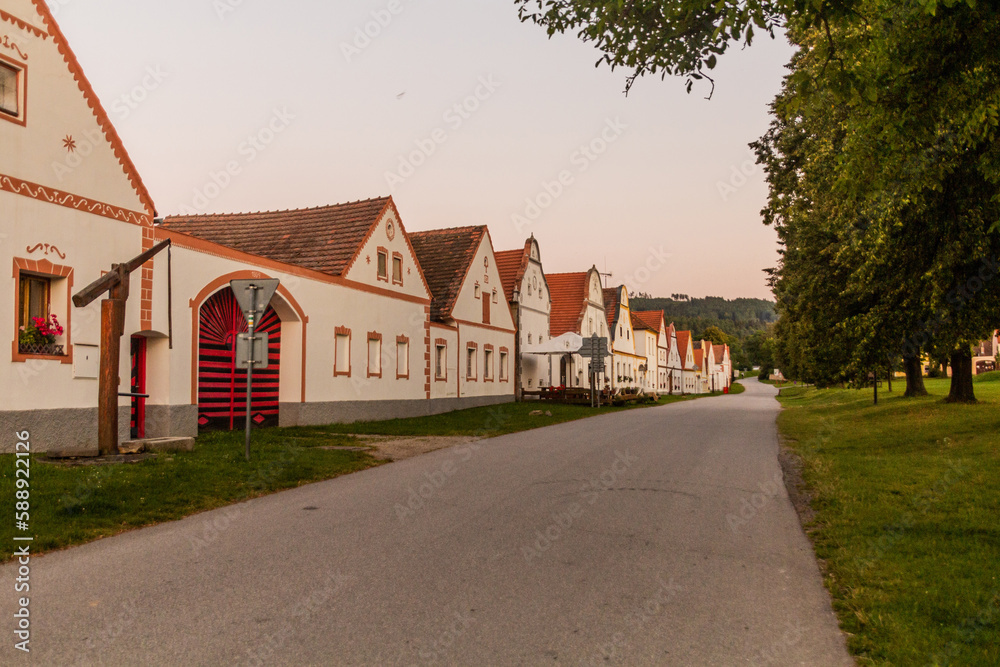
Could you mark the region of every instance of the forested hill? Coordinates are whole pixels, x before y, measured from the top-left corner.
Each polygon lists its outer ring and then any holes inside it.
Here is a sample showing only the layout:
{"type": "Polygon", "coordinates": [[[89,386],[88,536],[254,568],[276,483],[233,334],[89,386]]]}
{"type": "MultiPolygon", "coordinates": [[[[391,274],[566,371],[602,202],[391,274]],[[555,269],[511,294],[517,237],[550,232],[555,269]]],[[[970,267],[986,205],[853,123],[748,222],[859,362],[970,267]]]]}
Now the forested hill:
{"type": "Polygon", "coordinates": [[[656,298],[632,297],[631,308],[636,311],[651,310],[664,310],[667,323],[674,322],[678,330],[689,330],[700,333],[711,326],[716,326],[729,335],[742,339],[757,331],[763,330],[777,319],[774,302],[760,299],[744,298],[729,300],[718,297],[671,299],[673,298],[656,298]]]}

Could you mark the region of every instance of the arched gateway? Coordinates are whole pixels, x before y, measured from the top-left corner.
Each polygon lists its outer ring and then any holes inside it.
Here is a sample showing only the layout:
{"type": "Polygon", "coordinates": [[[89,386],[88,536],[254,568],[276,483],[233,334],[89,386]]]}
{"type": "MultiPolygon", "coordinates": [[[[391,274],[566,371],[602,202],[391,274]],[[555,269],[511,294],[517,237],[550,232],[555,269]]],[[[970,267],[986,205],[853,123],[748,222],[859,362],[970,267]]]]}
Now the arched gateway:
{"type": "MultiPolygon", "coordinates": [[[[246,389],[246,371],[237,368],[235,354],[237,335],[248,331],[248,325],[231,289],[226,287],[208,298],[202,305],[199,312],[198,391],[198,422],[200,430],[230,430],[241,428],[245,421],[246,389]]],[[[255,369],[254,375],[251,418],[256,426],[277,426],[279,414],[279,388],[281,349],[281,321],[273,307],[269,307],[257,326],[257,332],[269,334],[269,367],[265,370],[255,369]]]]}

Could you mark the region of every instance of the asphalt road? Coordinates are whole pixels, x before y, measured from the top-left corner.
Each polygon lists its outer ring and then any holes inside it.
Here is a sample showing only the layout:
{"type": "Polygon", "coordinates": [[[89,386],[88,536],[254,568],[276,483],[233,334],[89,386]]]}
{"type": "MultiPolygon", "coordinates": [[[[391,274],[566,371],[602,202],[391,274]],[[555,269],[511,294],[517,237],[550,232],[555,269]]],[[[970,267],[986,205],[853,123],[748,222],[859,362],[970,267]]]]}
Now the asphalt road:
{"type": "Polygon", "coordinates": [[[692,665],[851,665],[813,554],[780,480],[774,390],[753,380],[746,393],[612,415],[484,441],[476,446],[445,450],[32,560],[32,652],[28,658],[13,649],[15,565],[3,566],[0,600],[0,663],[57,665],[408,664],[516,665],[561,664],[692,665]]]}

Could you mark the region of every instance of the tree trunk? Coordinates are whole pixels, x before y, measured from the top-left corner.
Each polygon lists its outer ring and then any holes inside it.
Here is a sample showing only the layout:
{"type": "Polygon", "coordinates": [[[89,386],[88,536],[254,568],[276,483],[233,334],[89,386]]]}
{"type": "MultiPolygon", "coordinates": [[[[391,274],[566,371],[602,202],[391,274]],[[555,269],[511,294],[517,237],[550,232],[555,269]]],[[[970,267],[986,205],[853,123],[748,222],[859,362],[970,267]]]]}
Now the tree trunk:
{"type": "Polygon", "coordinates": [[[890,364],[887,374],[888,388],[888,392],[892,393],[893,391],[892,385],[894,373],[894,370],[890,364]]]}
{"type": "Polygon", "coordinates": [[[908,398],[913,397],[927,396],[927,391],[925,387],[923,373],[922,365],[920,357],[915,356],[911,357],[904,357],[904,370],[906,377],[906,389],[904,397],[908,398]]]}
{"type": "Polygon", "coordinates": [[[951,390],[946,402],[951,403],[976,403],[973,380],[972,358],[970,349],[959,349],[952,352],[951,357],[952,376],[951,381],[951,390]]]}

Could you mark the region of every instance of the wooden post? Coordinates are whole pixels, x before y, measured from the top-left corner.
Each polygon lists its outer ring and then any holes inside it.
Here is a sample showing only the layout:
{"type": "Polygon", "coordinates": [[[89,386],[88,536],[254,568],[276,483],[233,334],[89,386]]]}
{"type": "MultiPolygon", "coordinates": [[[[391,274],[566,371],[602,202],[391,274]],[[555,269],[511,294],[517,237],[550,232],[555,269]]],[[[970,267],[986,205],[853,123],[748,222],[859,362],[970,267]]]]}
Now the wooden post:
{"type": "Polygon", "coordinates": [[[125,306],[128,296],[129,274],[122,265],[115,265],[112,270],[119,274],[120,282],[110,289],[109,299],[102,300],[102,338],[100,356],[100,377],[98,415],[98,444],[99,454],[103,456],[119,454],[118,431],[119,418],[118,411],[118,395],[120,384],[120,362],[121,338],[124,334],[125,322],[125,306]]]}

